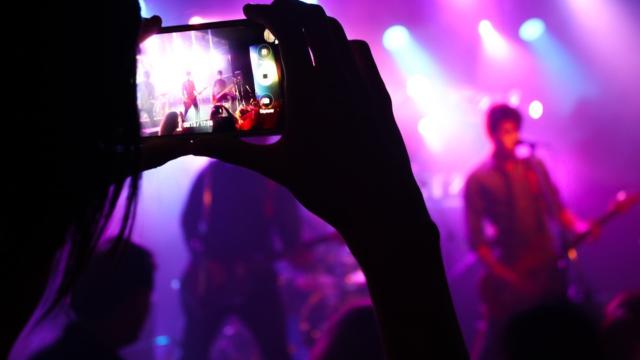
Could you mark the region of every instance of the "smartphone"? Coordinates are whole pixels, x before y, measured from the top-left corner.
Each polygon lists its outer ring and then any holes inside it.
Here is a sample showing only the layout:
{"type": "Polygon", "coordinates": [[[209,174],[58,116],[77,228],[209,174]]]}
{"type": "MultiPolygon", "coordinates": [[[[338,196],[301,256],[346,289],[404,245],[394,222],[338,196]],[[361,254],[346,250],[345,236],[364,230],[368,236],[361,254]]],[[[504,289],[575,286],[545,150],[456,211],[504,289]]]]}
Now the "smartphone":
{"type": "Polygon", "coordinates": [[[142,43],[137,58],[137,94],[141,137],[198,135],[207,134],[236,134],[241,136],[264,135],[279,135],[283,126],[283,75],[277,39],[265,27],[247,20],[229,21],[191,25],[165,27],[142,43]]]}

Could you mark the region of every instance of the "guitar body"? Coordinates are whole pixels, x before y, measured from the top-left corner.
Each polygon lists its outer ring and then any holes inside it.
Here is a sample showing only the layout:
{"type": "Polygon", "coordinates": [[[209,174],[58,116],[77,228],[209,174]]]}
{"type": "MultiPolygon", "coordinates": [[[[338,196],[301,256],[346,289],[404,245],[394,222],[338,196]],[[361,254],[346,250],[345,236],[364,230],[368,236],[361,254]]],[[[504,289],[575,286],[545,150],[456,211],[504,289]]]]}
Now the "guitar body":
{"type": "Polygon", "coordinates": [[[279,260],[286,259],[293,262],[300,267],[307,263],[310,249],[319,244],[331,241],[342,241],[337,231],[332,233],[301,243],[279,254],[267,256],[256,256],[250,259],[221,261],[199,257],[193,258],[182,278],[180,289],[184,304],[190,311],[201,311],[205,308],[215,306],[231,306],[245,303],[250,297],[255,296],[255,291],[269,284],[278,284],[278,277],[273,265],[279,260]]]}
{"type": "Polygon", "coordinates": [[[212,104],[216,104],[227,101],[232,101],[236,99],[237,98],[234,88],[235,90],[235,84],[232,84],[221,90],[214,95],[212,97],[212,104]]]}
{"type": "Polygon", "coordinates": [[[182,98],[183,99],[183,103],[185,107],[194,105],[194,104],[198,103],[198,98],[205,90],[209,88],[209,86],[207,86],[202,89],[198,91],[194,91],[193,93],[187,94],[185,96],[184,92],[182,98]]]}
{"type": "Polygon", "coordinates": [[[252,294],[256,286],[260,283],[271,280],[275,283],[276,274],[273,268],[265,263],[257,262],[252,263],[243,261],[229,262],[221,262],[213,260],[201,260],[190,263],[182,279],[181,290],[185,305],[194,309],[202,309],[213,306],[231,306],[245,303],[252,294]]]}
{"type": "MultiPolygon", "coordinates": [[[[587,231],[577,236],[572,240],[568,242],[569,247],[558,259],[539,264],[521,265],[516,264],[511,270],[522,280],[522,284],[514,285],[494,274],[488,273],[483,276],[480,283],[480,292],[481,298],[486,307],[487,314],[490,319],[504,319],[515,313],[545,301],[565,298],[568,285],[568,280],[565,271],[559,266],[560,262],[567,259],[572,261],[576,259],[575,250],[589,239],[592,231],[587,231]]],[[[591,222],[593,227],[600,228],[618,215],[626,211],[640,202],[640,194],[621,191],[617,194],[614,202],[610,205],[609,210],[591,222]]]]}

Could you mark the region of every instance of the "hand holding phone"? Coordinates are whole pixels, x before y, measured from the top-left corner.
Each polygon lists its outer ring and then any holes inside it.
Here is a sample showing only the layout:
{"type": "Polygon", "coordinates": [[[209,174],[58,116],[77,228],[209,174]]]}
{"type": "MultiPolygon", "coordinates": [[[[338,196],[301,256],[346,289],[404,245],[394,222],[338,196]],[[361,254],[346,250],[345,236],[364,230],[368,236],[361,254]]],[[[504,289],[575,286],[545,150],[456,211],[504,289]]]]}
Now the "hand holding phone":
{"type": "Polygon", "coordinates": [[[242,136],[279,134],[282,128],[283,114],[281,110],[284,101],[281,89],[282,70],[280,64],[279,51],[276,38],[263,26],[246,20],[221,22],[160,28],[156,34],[149,37],[141,43],[137,66],[138,104],[142,138],[162,136],[187,136],[191,138],[207,134],[233,133],[242,136]]]}

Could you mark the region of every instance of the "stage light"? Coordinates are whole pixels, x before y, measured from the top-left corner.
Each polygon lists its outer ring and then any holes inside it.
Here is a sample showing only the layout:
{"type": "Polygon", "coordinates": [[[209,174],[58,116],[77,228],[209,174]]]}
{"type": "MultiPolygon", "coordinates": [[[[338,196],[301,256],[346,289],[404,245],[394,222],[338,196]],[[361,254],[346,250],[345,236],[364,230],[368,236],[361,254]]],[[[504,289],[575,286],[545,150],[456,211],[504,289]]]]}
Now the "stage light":
{"type": "Polygon", "coordinates": [[[198,16],[194,16],[189,19],[188,24],[193,25],[200,24],[206,22],[202,17],[198,16]]]}
{"type": "Polygon", "coordinates": [[[154,342],[156,346],[166,346],[170,344],[170,337],[165,335],[161,335],[163,336],[159,336],[155,337],[154,342]]]}
{"type": "Polygon", "coordinates": [[[496,31],[493,27],[493,26],[489,20],[484,19],[480,21],[478,28],[478,30],[481,36],[487,36],[491,33],[496,31]]]}
{"type": "Polygon", "coordinates": [[[178,279],[172,279],[170,285],[173,290],[179,290],[181,286],[181,281],[178,279]]]}
{"type": "Polygon", "coordinates": [[[536,18],[531,18],[526,21],[520,26],[519,31],[519,35],[522,40],[528,42],[532,42],[536,40],[541,37],[544,33],[546,29],[546,25],[542,19],[536,18]]]}
{"type": "Polygon", "coordinates": [[[536,100],[535,100],[530,103],[529,108],[529,115],[530,115],[532,119],[538,119],[543,115],[543,111],[544,111],[543,105],[540,101],[536,100]]]}
{"type": "Polygon", "coordinates": [[[386,49],[393,51],[399,50],[407,47],[410,41],[410,34],[407,28],[401,25],[394,25],[389,28],[384,32],[383,37],[383,43],[386,49]]]}
{"type": "Polygon", "coordinates": [[[497,57],[504,57],[507,53],[508,48],[507,44],[505,40],[495,29],[489,20],[483,19],[485,20],[481,20],[478,26],[478,31],[482,39],[483,45],[486,51],[491,55],[497,57]]]}
{"type": "Polygon", "coordinates": [[[488,96],[483,96],[481,100],[480,100],[478,104],[478,108],[483,111],[487,111],[491,104],[491,98],[488,96]]]}
{"type": "Polygon", "coordinates": [[[509,105],[513,107],[517,107],[520,105],[521,99],[521,93],[517,90],[513,90],[509,93],[508,97],[508,101],[509,105]]]}

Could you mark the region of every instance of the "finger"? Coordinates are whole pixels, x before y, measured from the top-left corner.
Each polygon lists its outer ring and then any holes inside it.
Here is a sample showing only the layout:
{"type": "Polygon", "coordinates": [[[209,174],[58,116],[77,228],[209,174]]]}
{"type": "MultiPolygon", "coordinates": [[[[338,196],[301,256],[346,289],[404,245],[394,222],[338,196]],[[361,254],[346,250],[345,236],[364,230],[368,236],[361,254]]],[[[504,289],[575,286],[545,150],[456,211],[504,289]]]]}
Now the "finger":
{"type": "Polygon", "coordinates": [[[328,18],[324,10],[321,6],[301,2],[291,6],[291,12],[294,13],[304,28],[304,33],[309,45],[313,58],[315,66],[322,70],[324,75],[334,74],[338,71],[342,72],[339,56],[328,22],[328,18]]]}
{"type": "Polygon", "coordinates": [[[146,39],[155,34],[159,31],[162,26],[162,20],[159,16],[155,15],[149,18],[142,18],[141,26],[138,39],[138,43],[140,44],[146,40],[146,39]]]}
{"type": "Polygon", "coordinates": [[[243,10],[247,18],[263,25],[272,31],[277,39],[282,56],[282,60],[285,74],[288,78],[287,83],[296,86],[303,85],[308,79],[312,71],[313,67],[311,59],[305,39],[301,28],[287,17],[291,15],[285,13],[286,9],[282,8],[278,8],[272,5],[254,5],[248,4],[244,6],[243,10]]]}
{"type": "Polygon", "coordinates": [[[203,156],[212,157],[226,162],[253,170],[278,182],[283,182],[279,152],[280,145],[278,143],[267,145],[261,145],[246,142],[236,136],[213,136],[194,139],[190,145],[190,153],[197,156],[203,156]]]}
{"type": "MultiPolygon", "coordinates": [[[[370,97],[367,102],[376,105],[376,112],[386,112],[385,116],[378,119],[384,119],[368,125],[374,127],[378,133],[377,137],[379,141],[387,144],[387,148],[406,149],[400,130],[394,120],[392,104],[391,98],[387,90],[374,59],[370,48],[366,42],[361,40],[353,40],[349,42],[356,63],[357,69],[363,82],[363,87],[370,97]]],[[[401,153],[395,153],[395,156],[400,156],[407,162],[409,162],[408,154],[404,151],[401,153]]]]}
{"type": "Polygon", "coordinates": [[[366,88],[370,90],[377,101],[381,101],[384,106],[391,107],[391,98],[387,90],[374,59],[373,55],[369,46],[365,41],[359,40],[351,40],[350,43],[351,52],[354,56],[357,69],[365,83],[366,88]]]}
{"type": "Polygon", "coordinates": [[[333,39],[335,48],[340,56],[340,62],[345,71],[353,77],[359,77],[358,66],[355,58],[353,54],[351,43],[341,23],[336,19],[332,17],[327,17],[327,23],[333,39]]]}

